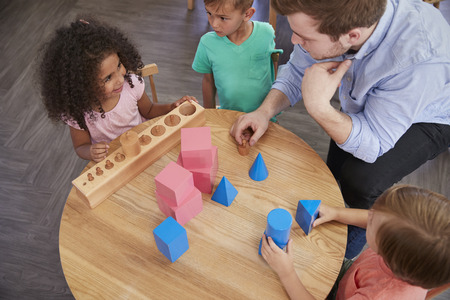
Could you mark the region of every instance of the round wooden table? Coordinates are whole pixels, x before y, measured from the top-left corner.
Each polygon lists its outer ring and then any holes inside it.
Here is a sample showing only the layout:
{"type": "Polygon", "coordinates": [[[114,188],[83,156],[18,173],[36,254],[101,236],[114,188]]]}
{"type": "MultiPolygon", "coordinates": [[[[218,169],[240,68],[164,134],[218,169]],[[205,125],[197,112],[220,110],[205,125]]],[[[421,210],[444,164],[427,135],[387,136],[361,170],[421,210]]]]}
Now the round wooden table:
{"type": "MultiPolygon", "coordinates": [[[[219,167],[213,192],[224,175],[239,192],[229,208],[211,200],[211,194],[203,194],[203,211],[184,225],[188,235],[189,249],[173,264],[158,250],[152,232],[166,217],[159,209],[156,201],[154,177],[171,161],[176,161],[180,150],[179,144],[169,152],[94,209],[90,209],[72,187],[63,212],[60,228],[59,244],[62,267],[69,286],[76,299],[283,299],[288,298],[277,276],[258,253],[259,243],[266,226],[266,219],[269,212],[276,208],[284,208],[295,218],[298,201],[302,199],[319,199],[328,205],[344,207],[344,203],[338,185],[326,165],[314,150],[298,137],[277,124],[270,123],[268,130],[247,156],[239,155],[234,139],[229,135],[229,128],[241,112],[206,109],[206,126],[210,127],[212,144],[218,147],[219,167]],[[269,172],[268,178],[263,181],[254,181],[249,177],[248,172],[259,152],[262,156],[269,172]]],[[[347,229],[345,225],[333,222],[316,227],[307,237],[294,219],[291,231],[293,242],[295,268],[307,289],[318,299],[324,299],[335,282],[344,256],[347,229]]],[[[139,132],[155,123],[155,118],[133,129],[139,132]]],[[[120,146],[116,140],[111,143],[111,151],[120,146]]],[[[85,170],[92,166],[91,161],[85,170]]]]}

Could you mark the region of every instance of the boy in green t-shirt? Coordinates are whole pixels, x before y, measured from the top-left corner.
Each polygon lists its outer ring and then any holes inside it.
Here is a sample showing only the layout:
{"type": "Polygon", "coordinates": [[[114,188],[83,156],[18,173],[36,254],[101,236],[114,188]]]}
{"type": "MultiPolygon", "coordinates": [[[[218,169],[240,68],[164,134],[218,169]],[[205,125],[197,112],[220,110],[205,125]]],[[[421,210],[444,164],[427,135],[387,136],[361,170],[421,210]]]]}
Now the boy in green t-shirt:
{"type": "Polygon", "coordinates": [[[254,0],[204,0],[209,22],[215,32],[209,32],[202,36],[192,66],[195,71],[204,74],[202,85],[203,97],[203,104],[205,108],[216,108],[215,97],[217,91],[221,108],[246,112],[250,112],[258,108],[269,91],[274,80],[274,67],[270,55],[275,52],[281,52],[281,50],[275,50],[274,31],[270,24],[250,20],[256,10],[252,6],[254,0]]]}

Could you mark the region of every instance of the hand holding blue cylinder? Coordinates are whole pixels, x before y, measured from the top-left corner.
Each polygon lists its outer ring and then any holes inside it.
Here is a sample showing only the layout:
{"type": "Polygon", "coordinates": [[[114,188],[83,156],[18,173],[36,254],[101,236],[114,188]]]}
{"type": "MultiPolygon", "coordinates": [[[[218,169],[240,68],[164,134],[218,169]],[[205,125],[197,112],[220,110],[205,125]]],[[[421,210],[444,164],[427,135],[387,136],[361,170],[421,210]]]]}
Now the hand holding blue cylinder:
{"type": "MultiPolygon", "coordinates": [[[[267,224],[266,229],[264,233],[267,237],[271,237],[277,246],[284,250],[289,240],[291,225],[292,227],[292,217],[290,213],[284,209],[278,208],[273,210],[268,214],[267,219],[267,224]]],[[[259,247],[259,253],[261,256],[261,250],[262,238],[259,247]]]]}

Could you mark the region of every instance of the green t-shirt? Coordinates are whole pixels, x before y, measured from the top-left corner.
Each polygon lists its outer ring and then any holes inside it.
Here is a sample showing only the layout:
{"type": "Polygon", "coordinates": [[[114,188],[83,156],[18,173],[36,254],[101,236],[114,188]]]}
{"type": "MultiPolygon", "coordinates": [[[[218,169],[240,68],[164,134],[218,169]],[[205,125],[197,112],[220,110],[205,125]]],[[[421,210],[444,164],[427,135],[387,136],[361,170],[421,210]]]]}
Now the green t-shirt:
{"type": "Polygon", "coordinates": [[[261,104],[270,90],[274,79],[274,69],[271,54],[274,52],[281,52],[281,50],[275,50],[274,31],[271,25],[263,22],[253,21],[253,31],[247,40],[239,46],[233,43],[226,37],[220,37],[214,32],[210,32],[203,35],[200,41],[192,66],[194,70],[200,73],[213,73],[218,96],[221,108],[246,112],[250,112],[256,110],[261,104]]]}

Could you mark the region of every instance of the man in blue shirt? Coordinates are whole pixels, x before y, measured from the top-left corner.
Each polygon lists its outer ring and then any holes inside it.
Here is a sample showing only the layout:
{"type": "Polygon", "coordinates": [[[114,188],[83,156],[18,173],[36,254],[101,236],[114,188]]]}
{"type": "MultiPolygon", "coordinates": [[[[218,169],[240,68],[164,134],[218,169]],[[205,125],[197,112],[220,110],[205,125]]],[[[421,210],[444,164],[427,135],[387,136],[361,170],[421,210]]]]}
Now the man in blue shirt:
{"type": "MultiPolygon", "coordinates": [[[[230,133],[240,145],[245,128],[251,127],[254,132],[249,141],[250,145],[254,145],[267,129],[268,121],[271,117],[302,99],[309,114],[316,120],[332,139],[327,160],[328,166],[339,183],[346,203],[351,207],[368,209],[382,192],[427,161],[447,149],[450,143],[450,27],[437,9],[419,0],[355,0],[351,1],[331,0],[326,1],[286,0],[272,0],[273,7],[281,14],[286,15],[293,33],[291,40],[295,46],[289,61],[280,72],[263,104],[255,111],[240,117],[230,129],[230,133]],[[331,106],[330,101],[338,87],[341,109],[337,110],[331,106]]],[[[345,257],[351,258],[358,254],[365,243],[365,231],[349,227],[349,240],[345,257]]]]}

